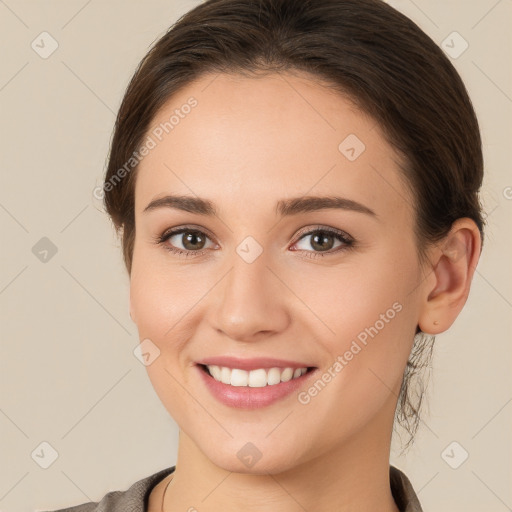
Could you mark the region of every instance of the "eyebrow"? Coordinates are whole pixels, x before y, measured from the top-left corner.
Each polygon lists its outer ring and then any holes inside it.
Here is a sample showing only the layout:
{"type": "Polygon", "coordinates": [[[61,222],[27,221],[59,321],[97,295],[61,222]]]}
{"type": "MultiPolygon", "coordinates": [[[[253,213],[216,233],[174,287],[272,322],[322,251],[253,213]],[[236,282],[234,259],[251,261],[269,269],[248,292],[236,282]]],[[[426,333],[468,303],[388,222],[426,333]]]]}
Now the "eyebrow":
{"type": "MultiPolygon", "coordinates": [[[[370,208],[360,203],[353,200],[337,196],[302,196],[295,198],[291,198],[278,201],[276,205],[276,212],[282,216],[290,216],[304,213],[329,209],[337,209],[360,212],[377,218],[377,214],[370,208]]],[[[143,211],[144,213],[153,210],[161,208],[172,208],[196,214],[208,216],[217,216],[217,211],[214,204],[209,200],[197,197],[178,195],[167,195],[150,202],[143,211]]]]}

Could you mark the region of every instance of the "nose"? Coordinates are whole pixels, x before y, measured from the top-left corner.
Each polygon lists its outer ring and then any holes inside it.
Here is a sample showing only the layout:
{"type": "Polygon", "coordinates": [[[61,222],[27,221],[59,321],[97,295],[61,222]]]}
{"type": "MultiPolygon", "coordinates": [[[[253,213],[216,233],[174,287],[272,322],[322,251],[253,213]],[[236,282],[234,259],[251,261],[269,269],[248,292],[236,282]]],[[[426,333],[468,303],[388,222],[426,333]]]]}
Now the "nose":
{"type": "Polygon", "coordinates": [[[283,283],[285,276],[278,276],[279,272],[270,267],[271,262],[264,251],[257,259],[249,263],[235,252],[230,260],[231,265],[228,272],[218,285],[212,298],[210,322],[213,328],[230,339],[243,342],[255,341],[273,335],[286,329],[291,319],[290,307],[292,303],[292,295],[283,283]]]}

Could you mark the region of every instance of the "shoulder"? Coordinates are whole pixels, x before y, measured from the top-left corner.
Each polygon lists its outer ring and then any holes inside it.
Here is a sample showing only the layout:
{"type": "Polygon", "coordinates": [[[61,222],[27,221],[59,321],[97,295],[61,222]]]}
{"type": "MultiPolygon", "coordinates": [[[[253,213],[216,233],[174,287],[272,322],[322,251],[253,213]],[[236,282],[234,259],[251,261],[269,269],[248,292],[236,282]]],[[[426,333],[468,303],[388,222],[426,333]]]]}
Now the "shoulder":
{"type": "Polygon", "coordinates": [[[393,497],[400,511],[401,512],[423,512],[421,505],[410,481],[406,475],[402,471],[390,464],[390,484],[393,497]]]}
{"type": "Polygon", "coordinates": [[[133,484],[126,490],[122,491],[118,490],[109,492],[98,502],[88,502],[66,508],[46,512],[146,512],[149,495],[153,487],[175,470],[175,466],[162,470],[149,476],[139,480],[133,484]]]}

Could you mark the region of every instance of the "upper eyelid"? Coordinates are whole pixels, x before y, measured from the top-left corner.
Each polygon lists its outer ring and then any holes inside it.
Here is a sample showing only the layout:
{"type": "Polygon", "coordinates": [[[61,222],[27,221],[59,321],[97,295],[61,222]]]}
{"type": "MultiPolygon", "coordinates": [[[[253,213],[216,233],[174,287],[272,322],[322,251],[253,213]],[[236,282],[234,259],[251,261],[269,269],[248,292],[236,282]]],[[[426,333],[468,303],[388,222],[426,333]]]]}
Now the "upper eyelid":
{"type": "Polygon", "coordinates": [[[337,235],[348,239],[353,240],[352,236],[343,230],[326,226],[320,225],[315,226],[302,228],[298,232],[297,239],[296,241],[300,240],[304,236],[310,235],[315,232],[323,231],[337,235]]]}
{"type": "Polygon", "coordinates": [[[191,225],[186,225],[182,226],[179,226],[168,229],[163,232],[161,236],[166,237],[188,231],[197,231],[202,233],[206,235],[210,238],[214,238],[209,230],[205,228],[197,226],[191,225]]]}

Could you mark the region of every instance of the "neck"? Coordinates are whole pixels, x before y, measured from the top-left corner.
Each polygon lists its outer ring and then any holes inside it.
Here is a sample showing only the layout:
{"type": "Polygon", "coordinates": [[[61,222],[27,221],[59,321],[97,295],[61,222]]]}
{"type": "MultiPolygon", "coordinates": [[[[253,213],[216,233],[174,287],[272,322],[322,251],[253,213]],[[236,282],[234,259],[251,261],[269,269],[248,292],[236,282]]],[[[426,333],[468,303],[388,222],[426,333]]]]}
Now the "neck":
{"type": "Polygon", "coordinates": [[[258,474],[226,471],[211,461],[184,432],[180,431],[178,458],[174,475],[164,495],[164,510],[204,510],[210,512],[232,512],[241,510],[265,512],[296,512],[306,510],[318,512],[346,512],[356,510],[361,511],[399,512],[391,493],[389,475],[389,453],[391,438],[391,431],[383,433],[381,422],[376,429],[370,428],[337,447],[283,471],[277,471],[267,468],[258,474]]]}

